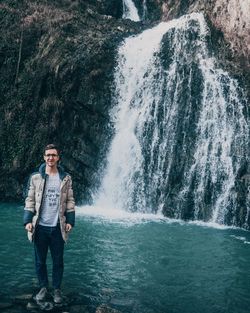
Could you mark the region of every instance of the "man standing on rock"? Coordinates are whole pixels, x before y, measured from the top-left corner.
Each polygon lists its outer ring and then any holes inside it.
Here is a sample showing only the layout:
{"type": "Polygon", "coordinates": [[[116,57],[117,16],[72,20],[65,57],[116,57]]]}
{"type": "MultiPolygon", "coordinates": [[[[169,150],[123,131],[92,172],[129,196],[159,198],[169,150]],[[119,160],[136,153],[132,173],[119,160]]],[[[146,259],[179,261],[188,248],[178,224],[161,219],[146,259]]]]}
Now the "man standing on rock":
{"type": "Polygon", "coordinates": [[[58,164],[60,157],[60,152],[57,146],[53,144],[48,144],[44,150],[44,158],[45,162],[40,166],[39,171],[32,174],[29,180],[27,192],[27,196],[25,200],[24,217],[24,224],[27,231],[29,240],[34,242],[35,256],[35,264],[40,290],[34,298],[38,301],[42,301],[46,299],[48,288],[48,279],[46,262],[48,249],[50,249],[53,264],[52,275],[52,284],[54,289],[53,296],[54,302],[58,304],[62,303],[62,294],[60,289],[63,275],[64,261],[63,263],[64,243],[66,242],[68,235],[75,223],[75,204],[72,187],[72,181],[70,175],[65,172],[58,164]]]}

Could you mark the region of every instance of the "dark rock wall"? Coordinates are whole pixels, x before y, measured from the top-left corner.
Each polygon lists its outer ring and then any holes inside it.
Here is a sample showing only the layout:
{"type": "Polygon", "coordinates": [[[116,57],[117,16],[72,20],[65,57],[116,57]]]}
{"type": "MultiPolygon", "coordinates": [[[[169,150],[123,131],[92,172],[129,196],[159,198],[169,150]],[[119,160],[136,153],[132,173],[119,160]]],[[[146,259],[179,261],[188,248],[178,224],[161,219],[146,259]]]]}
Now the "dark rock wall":
{"type": "Polygon", "coordinates": [[[20,200],[27,175],[42,161],[43,146],[54,141],[59,144],[63,151],[63,164],[68,171],[73,174],[75,186],[75,193],[78,201],[91,201],[91,193],[98,184],[98,169],[105,159],[107,143],[112,132],[112,125],[109,124],[108,113],[112,91],[112,80],[117,47],[122,38],[138,31],[139,27],[135,23],[128,21],[123,22],[103,13],[119,15],[120,7],[116,1],[43,1],[5,1],[0,7],[1,28],[2,38],[0,45],[0,64],[1,68],[0,83],[1,100],[0,140],[1,144],[0,167],[1,175],[0,190],[1,200],[20,200]]]}

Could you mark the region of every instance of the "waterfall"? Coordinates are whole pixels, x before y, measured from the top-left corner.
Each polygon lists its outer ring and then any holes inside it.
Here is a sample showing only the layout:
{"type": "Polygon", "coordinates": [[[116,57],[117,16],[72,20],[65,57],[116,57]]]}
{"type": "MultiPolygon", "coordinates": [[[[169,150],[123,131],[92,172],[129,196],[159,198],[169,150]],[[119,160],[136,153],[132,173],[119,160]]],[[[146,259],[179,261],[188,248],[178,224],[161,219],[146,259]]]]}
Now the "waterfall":
{"type": "Polygon", "coordinates": [[[130,19],[134,21],[140,21],[140,16],[139,18],[138,12],[132,0],[123,0],[123,16],[121,16],[125,19],[130,19]]]}
{"type": "Polygon", "coordinates": [[[147,19],[148,12],[147,8],[147,4],[146,0],[143,0],[143,12],[142,19],[145,20],[147,19]]]}
{"type": "Polygon", "coordinates": [[[115,134],[107,158],[107,165],[100,190],[95,200],[95,204],[103,207],[138,212],[163,212],[169,216],[177,218],[200,219],[223,223],[229,211],[233,217],[236,201],[235,182],[240,170],[248,160],[247,152],[249,148],[249,130],[244,112],[246,105],[243,93],[235,80],[229,77],[228,73],[218,67],[209,50],[209,30],[202,14],[194,13],[156,26],[138,35],[126,39],[119,49],[118,62],[115,74],[115,91],[113,99],[113,108],[110,114],[115,126],[115,134]]]}

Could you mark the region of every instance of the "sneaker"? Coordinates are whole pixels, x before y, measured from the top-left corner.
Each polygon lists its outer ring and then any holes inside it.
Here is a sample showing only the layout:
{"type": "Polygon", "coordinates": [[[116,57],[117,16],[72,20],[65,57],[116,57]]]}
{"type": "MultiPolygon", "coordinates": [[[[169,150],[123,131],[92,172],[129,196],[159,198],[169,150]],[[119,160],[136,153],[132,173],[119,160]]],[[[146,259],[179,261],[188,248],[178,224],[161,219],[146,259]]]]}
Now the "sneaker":
{"type": "Polygon", "coordinates": [[[46,287],[42,287],[38,293],[36,294],[35,298],[37,301],[41,301],[45,300],[47,293],[47,289],[46,287]]]}
{"type": "Polygon", "coordinates": [[[54,303],[59,304],[61,304],[63,301],[62,294],[60,289],[55,289],[54,291],[53,300],[54,298],[54,303]]]}

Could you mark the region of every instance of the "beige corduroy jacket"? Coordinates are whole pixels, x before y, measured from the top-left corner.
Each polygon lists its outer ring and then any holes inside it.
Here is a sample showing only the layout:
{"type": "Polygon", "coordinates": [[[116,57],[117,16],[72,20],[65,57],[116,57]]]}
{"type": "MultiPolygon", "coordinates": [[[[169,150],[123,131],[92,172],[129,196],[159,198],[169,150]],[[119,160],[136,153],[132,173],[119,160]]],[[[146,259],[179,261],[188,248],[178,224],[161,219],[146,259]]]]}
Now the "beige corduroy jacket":
{"type": "MultiPolygon", "coordinates": [[[[39,219],[42,205],[45,186],[47,174],[45,172],[45,164],[42,164],[40,167],[38,172],[32,174],[29,180],[27,191],[27,196],[25,200],[24,217],[24,225],[31,222],[33,226],[32,232],[28,232],[28,237],[30,241],[34,241],[34,236],[39,219]]],[[[65,230],[66,223],[70,223],[73,227],[75,223],[75,203],[73,193],[71,176],[67,174],[59,165],[58,170],[61,181],[60,191],[59,212],[59,219],[62,236],[65,242],[66,242],[68,238],[68,234],[65,230]]]]}

